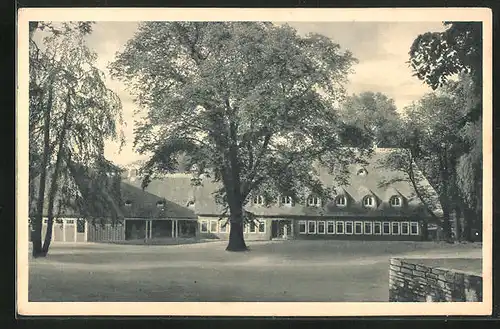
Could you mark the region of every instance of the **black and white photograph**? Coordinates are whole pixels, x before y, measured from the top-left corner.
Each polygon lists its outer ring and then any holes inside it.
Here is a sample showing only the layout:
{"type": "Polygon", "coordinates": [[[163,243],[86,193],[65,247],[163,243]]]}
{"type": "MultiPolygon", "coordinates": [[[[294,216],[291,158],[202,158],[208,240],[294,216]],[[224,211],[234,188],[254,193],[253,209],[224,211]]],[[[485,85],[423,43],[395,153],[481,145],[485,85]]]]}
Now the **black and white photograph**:
{"type": "Polygon", "coordinates": [[[18,20],[17,193],[17,308],[22,315],[245,315],[320,316],[369,315],[478,315],[491,313],[492,165],[491,11],[487,9],[293,9],[64,9],[22,9],[18,20]]]}

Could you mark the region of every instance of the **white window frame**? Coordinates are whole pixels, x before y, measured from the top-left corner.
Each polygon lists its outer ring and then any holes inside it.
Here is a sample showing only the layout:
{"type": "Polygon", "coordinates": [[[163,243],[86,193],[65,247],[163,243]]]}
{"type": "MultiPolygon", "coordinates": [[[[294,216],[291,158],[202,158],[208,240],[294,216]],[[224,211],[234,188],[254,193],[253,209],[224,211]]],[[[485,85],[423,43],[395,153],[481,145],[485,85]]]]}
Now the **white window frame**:
{"type": "Polygon", "coordinates": [[[373,235],[373,222],[371,221],[364,221],[363,224],[363,234],[366,235],[373,235]],[[368,233],[366,230],[367,224],[370,226],[368,226],[370,229],[368,233]]]}
{"type": "Polygon", "coordinates": [[[259,195],[252,197],[252,201],[253,205],[264,205],[264,200],[263,196],[259,195]],[[257,202],[255,202],[256,200],[257,198],[257,202]]]}
{"type": "Polygon", "coordinates": [[[410,233],[410,226],[409,222],[402,222],[401,225],[401,232],[400,230],[401,235],[409,235],[410,233]],[[404,233],[403,230],[403,225],[405,225],[406,223],[407,229],[407,233],[404,233]]]}
{"type": "Polygon", "coordinates": [[[207,220],[201,220],[200,223],[200,233],[208,233],[209,231],[209,224],[207,220]],[[206,230],[203,230],[203,224],[207,225],[206,226],[206,230]]]}
{"type": "Polygon", "coordinates": [[[304,220],[302,220],[298,222],[299,235],[300,234],[307,234],[307,222],[304,220]],[[305,225],[304,226],[304,231],[301,231],[301,224],[305,225]]]}
{"type": "Polygon", "coordinates": [[[218,226],[219,233],[227,233],[228,231],[228,229],[229,223],[226,223],[226,221],[222,220],[219,223],[219,228],[218,226]]]}
{"type": "Polygon", "coordinates": [[[44,224],[48,224],[48,219],[44,219],[43,222],[44,224]]]}
{"type": "Polygon", "coordinates": [[[345,222],[343,221],[336,221],[335,224],[336,225],[335,228],[335,234],[342,235],[346,234],[345,233],[345,222]],[[342,229],[340,233],[338,230],[339,224],[342,229]]]}
{"type": "Polygon", "coordinates": [[[259,221],[257,226],[257,230],[256,232],[260,234],[262,234],[266,233],[266,222],[265,220],[263,221],[259,221]],[[260,229],[261,225],[263,225],[264,229],[261,233],[260,229]]]}
{"type": "Polygon", "coordinates": [[[415,235],[419,235],[420,231],[420,226],[418,222],[410,222],[410,235],[417,236],[415,235]],[[412,227],[416,227],[417,229],[417,233],[412,233],[412,227]]]}
{"type": "Polygon", "coordinates": [[[382,222],[378,221],[377,222],[373,222],[373,235],[382,235],[383,229],[383,227],[382,222]],[[375,228],[377,226],[379,226],[380,230],[380,232],[378,233],[374,232],[376,231],[375,228]]]}
{"type": "Polygon", "coordinates": [[[210,220],[209,227],[209,232],[212,233],[218,233],[218,228],[219,224],[217,220],[210,220]],[[212,227],[214,223],[215,225],[215,231],[212,230],[212,227]]]}
{"type": "Polygon", "coordinates": [[[382,222],[382,226],[381,229],[382,227],[381,233],[382,231],[382,235],[391,235],[392,231],[392,227],[391,222],[384,221],[386,222],[382,222]],[[385,223],[386,224],[387,224],[389,228],[389,232],[387,233],[384,232],[385,223]]]}
{"type": "Polygon", "coordinates": [[[248,223],[244,223],[243,231],[244,233],[248,233],[248,223]]]}
{"type": "Polygon", "coordinates": [[[340,195],[342,196],[338,196],[335,200],[335,203],[337,207],[346,207],[347,205],[347,199],[344,195],[340,195]],[[341,199],[344,202],[340,202],[341,199]]]}
{"type": "Polygon", "coordinates": [[[401,223],[399,222],[391,222],[391,235],[401,235],[401,223]],[[394,226],[398,227],[397,228],[397,232],[394,232],[394,226]]]}
{"type": "Polygon", "coordinates": [[[290,208],[293,204],[293,201],[291,197],[289,196],[281,196],[280,199],[280,203],[285,206],[290,206],[290,208]]]}
{"type": "Polygon", "coordinates": [[[326,234],[327,229],[326,224],[326,222],[324,221],[318,221],[317,224],[317,234],[326,234]],[[321,232],[319,231],[320,223],[324,224],[323,225],[323,232],[321,232]]]}
{"type": "Polygon", "coordinates": [[[336,230],[336,225],[335,221],[327,221],[326,228],[326,233],[329,234],[335,234],[336,230]],[[330,224],[333,226],[333,232],[328,232],[328,228],[330,224]]]}
{"type": "Polygon", "coordinates": [[[346,221],[344,226],[345,234],[348,235],[353,235],[354,233],[354,222],[352,221],[346,221]],[[350,234],[347,230],[348,224],[351,224],[351,231],[350,234]]]}
{"type": "Polygon", "coordinates": [[[75,220],[73,219],[66,219],[65,222],[66,225],[75,225],[75,220]]]}
{"type": "Polygon", "coordinates": [[[307,220],[307,233],[310,234],[316,234],[317,230],[317,222],[313,220],[309,220],[308,222],[307,220]],[[314,229],[312,232],[310,229],[310,224],[313,223],[314,225],[314,229]]]}
{"type": "Polygon", "coordinates": [[[362,235],[364,232],[364,223],[361,221],[355,221],[354,224],[354,228],[353,228],[355,236],[356,235],[362,235]],[[356,225],[359,224],[361,228],[361,231],[358,233],[356,233],[356,225]]]}
{"type": "Polygon", "coordinates": [[[371,208],[375,207],[376,200],[375,199],[373,196],[369,195],[370,196],[365,196],[365,198],[363,200],[363,206],[366,208],[371,208]],[[371,202],[366,203],[369,199],[371,202]]]}
{"type": "Polygon", "coordinates": [[[391,196],[390,203],[391,207],[401,207],[402,205],[402,198],[399,196],[393,196],[392,198],[391,196]],[[396,200],[398,200],[397,204],[393,202],[396,200]]]}
{"type": "Polygon", "coordinates": [[[257,226],[254,221],[251,221],[249,224],[249,233],[253,233],[251,234],[257,233],[257,226]],[[253,232],[252,229],[252,224],[253,226],[253,232]]]}
{"type": "Polygon", "coordinates": [[[319,197],[315,196],[309,196],[307,199],[307,205],[311,207],[320,207],[321,205],[321,201],[319,197]]]}

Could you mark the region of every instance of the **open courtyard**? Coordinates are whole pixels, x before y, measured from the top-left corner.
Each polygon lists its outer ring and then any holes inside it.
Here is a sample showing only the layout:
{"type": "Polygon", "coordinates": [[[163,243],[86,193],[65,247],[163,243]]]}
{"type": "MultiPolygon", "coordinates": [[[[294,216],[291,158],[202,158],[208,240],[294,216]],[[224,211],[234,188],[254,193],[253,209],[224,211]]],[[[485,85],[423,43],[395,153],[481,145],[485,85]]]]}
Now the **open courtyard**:
{"type": "Polygon", "coordinates": [[[225,252],[226,241],[207,242],[183,245],[152,245],[86,244],[54,244],[47,258],[30,259],[29,270],[29,300],[33,302],[239,302],[331,301],[336,302],[388,302],[388,280],[389,258],[397,257],[441,259],[435,265],[481,273],[481,244],[446,244],[431,242],[351,241],[279,241],[247,242],[251,251],[240,253],[225,252]]]}

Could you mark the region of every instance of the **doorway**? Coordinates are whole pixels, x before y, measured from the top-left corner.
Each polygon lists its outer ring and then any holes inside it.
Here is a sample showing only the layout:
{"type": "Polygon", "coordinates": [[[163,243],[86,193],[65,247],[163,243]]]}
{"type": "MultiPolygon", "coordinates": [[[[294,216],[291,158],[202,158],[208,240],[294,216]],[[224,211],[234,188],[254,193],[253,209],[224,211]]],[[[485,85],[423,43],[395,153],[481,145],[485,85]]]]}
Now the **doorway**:
{"type": "Polygon", "coordinates": [[[292,220],[274,220],[272,221],[271,234],[271,238],[274,239],[287,239],[293,236],[292,220]]]}

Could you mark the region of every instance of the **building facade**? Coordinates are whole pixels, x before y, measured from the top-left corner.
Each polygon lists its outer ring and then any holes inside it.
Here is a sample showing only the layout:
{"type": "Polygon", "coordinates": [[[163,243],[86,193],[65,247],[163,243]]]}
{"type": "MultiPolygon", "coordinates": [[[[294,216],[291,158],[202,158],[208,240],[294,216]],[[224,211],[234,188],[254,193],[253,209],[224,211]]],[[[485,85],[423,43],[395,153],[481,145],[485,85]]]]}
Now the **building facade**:
{"type": "MultiPolygon", "coordinates": [[[[311,194],[295,203],[288,195],[280,195],[272,204],[264,204],[263,196],[255,192],[245,209],[255,215],[256,220],[245,224],[244,233],[245,240],[300,239],[350,239],[373,240],[427,240],[432,218],[417,196],[411,184],[399,173],[387,169],[382,163],[392,149],[376,149],[365,166],[352,165],[349,169],[348,185],[337,186],[333,175],[320,168],[318,172],[319,178],[324,185],[335,190],[331,197],[323,199],[311,194]]],[[[135,169],[130,169],[124,174],[121,185],[122,203],[121,207],[123,220],[114,224],[108,223],[92,224],[69,218],[63,219],[61,228],[54,229],[53,241],[113,241],[196,237],[210,239],[228,239],[230,228],[227,218],[221,218],[222,207],[215,203],[213,193],[221,186],[208,180],[203,180],[201,186],[192,186],[190,174],[173,174],[154,180],[143,190],[135,169]]],[[[439,203],[436,196],[434,212],[439,214],[439,203]]],[[[424,181],[420,185],[432,191],[428,182],[424,181]]]]}

